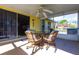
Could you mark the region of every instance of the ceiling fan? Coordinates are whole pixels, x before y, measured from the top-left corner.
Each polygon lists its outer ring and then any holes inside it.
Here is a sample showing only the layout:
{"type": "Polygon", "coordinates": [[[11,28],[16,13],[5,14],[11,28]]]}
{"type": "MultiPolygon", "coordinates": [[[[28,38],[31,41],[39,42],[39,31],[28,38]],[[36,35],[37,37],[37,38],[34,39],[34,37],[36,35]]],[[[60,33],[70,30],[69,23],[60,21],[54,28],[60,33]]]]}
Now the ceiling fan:
{"type": "Polygon", "coordinates": [[[42,7],[40,7],[40,8],[36,10],[36,17],[43,18],[41,17],[45,18],[49,18],[48,17],[46,13],[52,14],[53,12],[53,11],[46,9],[42,7]]]}

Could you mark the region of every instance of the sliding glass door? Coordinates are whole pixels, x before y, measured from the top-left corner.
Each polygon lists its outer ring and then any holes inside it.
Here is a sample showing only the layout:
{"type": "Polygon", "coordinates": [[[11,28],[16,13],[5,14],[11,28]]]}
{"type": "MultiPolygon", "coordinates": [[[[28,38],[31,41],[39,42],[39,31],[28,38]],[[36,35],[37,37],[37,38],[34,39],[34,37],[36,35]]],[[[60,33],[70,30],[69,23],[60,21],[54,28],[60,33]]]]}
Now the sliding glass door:
{"type": "Polygon", "coordinates": [[[16,33],[18,32],[16,30],[17,26],[16,28],[17,24],[16,20],[17,22],[16,17],[16,13],[11,12],[0,9],[0,38],[12,38],[16,37],[16,33]]]}

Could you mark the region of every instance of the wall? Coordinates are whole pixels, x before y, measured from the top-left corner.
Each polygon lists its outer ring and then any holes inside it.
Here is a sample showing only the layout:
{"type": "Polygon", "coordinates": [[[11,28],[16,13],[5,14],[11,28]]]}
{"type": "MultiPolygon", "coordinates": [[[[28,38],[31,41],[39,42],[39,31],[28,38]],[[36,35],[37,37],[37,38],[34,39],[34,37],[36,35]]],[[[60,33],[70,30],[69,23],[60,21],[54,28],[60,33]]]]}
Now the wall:
{"type": "Polygon", "coordinates": [[[45,22],[45,32],[48,33],[49,32],[48,27],[48,22],[52,23],[51,24],[51,29],[53,29],[53,21],[46,19],[45,22]]]}
{"type": "Polygon", "coordinates": [[[45,32],[48,33],[48,20],[45,20],[45,32]]]}
{"type": "Polygon", "coordinates": [[[41,20],[38,18],[34,17],[30,17],[30,29],[35,31],[36,32],[41,32],[41,26],[40,23],[41,25],[41,20]],[[33,21],[34,19],[34,23],[33,25],[33,21]]]}
{"type": "Polygon", "coordinates": [[[64,40],[68,40],[79,41],[79,35],[75,34],[76,35],[64,34],[58,34],[57,38],[63,39],[64,40]]]}

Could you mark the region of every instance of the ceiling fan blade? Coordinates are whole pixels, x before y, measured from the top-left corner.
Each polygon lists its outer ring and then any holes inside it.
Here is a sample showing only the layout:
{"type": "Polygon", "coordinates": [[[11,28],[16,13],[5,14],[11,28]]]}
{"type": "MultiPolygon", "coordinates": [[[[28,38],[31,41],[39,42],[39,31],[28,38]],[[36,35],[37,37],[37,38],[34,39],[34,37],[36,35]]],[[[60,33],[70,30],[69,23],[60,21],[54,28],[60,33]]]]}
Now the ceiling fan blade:
{"type": "Polygon", "coordinates": [[[42,12],[45,18],[48,18],[45,12],[42,12]]]}
{"type": "Polygon", "coordinates": [[[42,10],[51,14],[53,13],[53,11],[45,9],[42,10]]]}

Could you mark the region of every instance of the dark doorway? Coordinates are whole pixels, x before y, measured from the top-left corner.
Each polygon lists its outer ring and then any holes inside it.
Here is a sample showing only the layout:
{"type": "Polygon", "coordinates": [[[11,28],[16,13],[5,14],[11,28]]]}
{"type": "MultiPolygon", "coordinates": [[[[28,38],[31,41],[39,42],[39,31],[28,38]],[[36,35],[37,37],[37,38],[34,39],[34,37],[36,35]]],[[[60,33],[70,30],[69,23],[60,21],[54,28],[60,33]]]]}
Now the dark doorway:
{"type": "Polygon", "coordinates": [[[30,17],[29,16],[25,16],[20,14],[18,14],[18,35],[21,36],[25,35],[25,33],[24,33],[30,26],[29,27],[30,23],[29,25],[30,21],[29,23],[30,17]]]}

